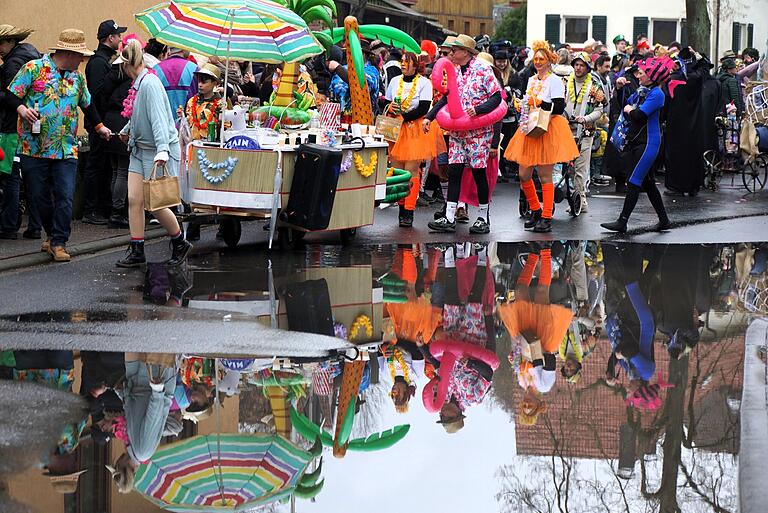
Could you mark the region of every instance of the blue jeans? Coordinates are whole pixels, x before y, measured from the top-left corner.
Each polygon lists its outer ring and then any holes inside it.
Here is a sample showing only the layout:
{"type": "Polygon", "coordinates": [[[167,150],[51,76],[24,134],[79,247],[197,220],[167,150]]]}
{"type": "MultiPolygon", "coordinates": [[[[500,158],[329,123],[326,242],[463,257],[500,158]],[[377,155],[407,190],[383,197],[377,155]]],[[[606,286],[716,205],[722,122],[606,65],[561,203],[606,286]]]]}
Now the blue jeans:
{"type": "Polygon", "coordinates": [[[28,201],[38,209],[42,226],[47,234],[51,239],[51,246],[65,246],[71,233],[71,225],[73,201],[77,169],[77,159],[50,159],[21,156],[21,161],[28,189],[28,201]],[[52,194],[54,203],[49,202],[52,194]]]}

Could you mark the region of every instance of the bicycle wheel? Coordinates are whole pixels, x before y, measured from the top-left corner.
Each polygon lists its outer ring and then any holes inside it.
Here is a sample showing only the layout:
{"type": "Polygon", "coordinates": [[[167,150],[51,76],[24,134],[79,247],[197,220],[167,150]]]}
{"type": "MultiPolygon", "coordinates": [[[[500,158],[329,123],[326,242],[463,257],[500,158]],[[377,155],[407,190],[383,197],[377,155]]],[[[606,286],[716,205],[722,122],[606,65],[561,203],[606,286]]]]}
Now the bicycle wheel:
{"type": "Polygon", "coordinates": [[[742,169],[742,181],[744,186],[748,192],[753,193],[763,189],[768,179],[768,163],[763,156],[757,156],[749,161],[742,169]]]}

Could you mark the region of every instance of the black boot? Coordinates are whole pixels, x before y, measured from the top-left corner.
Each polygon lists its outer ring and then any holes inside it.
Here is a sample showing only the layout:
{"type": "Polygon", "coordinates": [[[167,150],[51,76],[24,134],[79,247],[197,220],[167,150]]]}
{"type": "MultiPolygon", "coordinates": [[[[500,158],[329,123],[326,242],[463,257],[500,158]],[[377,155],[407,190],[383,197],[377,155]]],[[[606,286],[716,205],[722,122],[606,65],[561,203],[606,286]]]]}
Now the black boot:
{"type": "Polygon", "coordinates": [[[400,217],[399,227],[411,228],[413,224],[414,216],[414,211],[404,210],[400,217]]]}
{"type": "Polygon", "coordinates": [[[530,229],[535,227],[541,218],[542,213],[541,209],[534,211],[530,212],[529,218],[525,221],[524,226],[525,229],[530,229]]]}
{"type": "Polygon", "coordinates": [[[551,232],[552,228],[552,218],[540,218],[532,230],[537,233],[547,233],[551,232]]]}
{"type": "Polygon", "coordinates": [[[629,182],[627,189],[623,208],[618,220],[611,223],[602,223],[600,226],[608,230],[621,233],[625,233],[627,229],[627,225],[629,218],[633,211],[638,201],[641,188],[629,182]]]}
{"type": "Polygon", "coordinates": [[[399,205],[399,211],[398,218],[399,226],[403,226],[405,215],[406,210],[404,205],[399,205]]]}
{"type": "Polygon", "coordinates": [[[183,235],[179,237],[171,240],[172,252],[172,256],[167,262],[168,265],[173,266],[179,265],[185,261],[189,253],[193,247],[191,243],[184,239],[183,235]]]}
{"type": "Polygon", "coordinates": [[[601,227],[605,228],[607,230],[616,232],[621,233],[625,233],[627,230],[627,222],[628,220],[620,216],[619,219],[613,222],[607,223],[601,223],[601,227]]]}
{"type": "Polygon", "coordinates": [[[116,263],[116,267],[127,268],[136,268],[146,264],[146,259],[144,249],[144,241],[131,241],[124,257],[116,263]]]}
{"type": "Polygon", "coordinates": [[[666,211],[661,194],[653,181],[649,181],[644,184],[644,188],[653,207],[659,219],[658,223],[652,227],[652,231],[660,232],[668,230],[671,226],[671,224],[666,211]]]}

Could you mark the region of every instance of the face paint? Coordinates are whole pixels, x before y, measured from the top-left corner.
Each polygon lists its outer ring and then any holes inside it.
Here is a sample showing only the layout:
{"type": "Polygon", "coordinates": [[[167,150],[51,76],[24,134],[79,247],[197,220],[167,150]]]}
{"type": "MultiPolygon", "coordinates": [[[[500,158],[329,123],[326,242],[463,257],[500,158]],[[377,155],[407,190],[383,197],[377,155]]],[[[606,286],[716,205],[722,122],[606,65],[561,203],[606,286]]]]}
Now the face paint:
{"type": "Polygon", "coordinates": [[[548,61],[545,57],[539,54],[538,54],[534,56],[533,61],[534,65],[538,67],[541,67],[545,65],[548,61]]]}

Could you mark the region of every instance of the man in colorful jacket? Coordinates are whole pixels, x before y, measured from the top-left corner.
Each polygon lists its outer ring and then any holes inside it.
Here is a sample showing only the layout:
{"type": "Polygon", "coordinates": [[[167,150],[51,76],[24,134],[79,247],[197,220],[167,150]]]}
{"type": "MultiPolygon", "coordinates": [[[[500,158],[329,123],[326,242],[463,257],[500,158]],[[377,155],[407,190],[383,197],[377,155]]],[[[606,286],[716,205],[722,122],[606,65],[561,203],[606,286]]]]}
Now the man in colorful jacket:
{"type": "Polygon", "coordinates": [[[198,68],[195,64],[189,61],[184,55],[184,51],[177,48],[169,48],[170,56],[153,68],[165,88],[172,110],[178,123],[180,116],[178,110],[180,106],[183,112],[189,100],[193,97],[198,94],[197,81],[195,74],[198,68]]]}
{"type": "Polygon", "coordinates": [[[599,81],[595,79],[591,72],[592,61],[586,53],[580,52],[575,55],[571,63],[574,70],[569,76],[566,82],[566,99],[565,116],[569,120],[574,137],[579,141],[579,149],[580,153],[575,162],[575,188],[581,195],[581,211],[586,212],[588,207],[586,195],[590,173],[590,164],[593,140],[595,129],[595,123],[601,118],[606,98],[599,81]]]}
{"type": "Polygon", "coordinates": [[[65,247],[71,232],[72,209],[77,167],[78,148],[76,139],[80,108],[99,136],[109,140],[112,132],[103,125],[90,97],[85,78],[78,70],[84,56],[94,55],[86,47],[84,32],[74,29],[67,29],[62,32],[52,53],[28,62],[18,73],[8,88],[15,95],[20,122],[18,126],[20,163],[28,180],[29,200],[39,207],[41,219],[47,237],[41,249],[51,255],[55,262],[66,262],[71,259],[65,247]],[[53,196],[53,208],[47,199],[53,196]]]}

